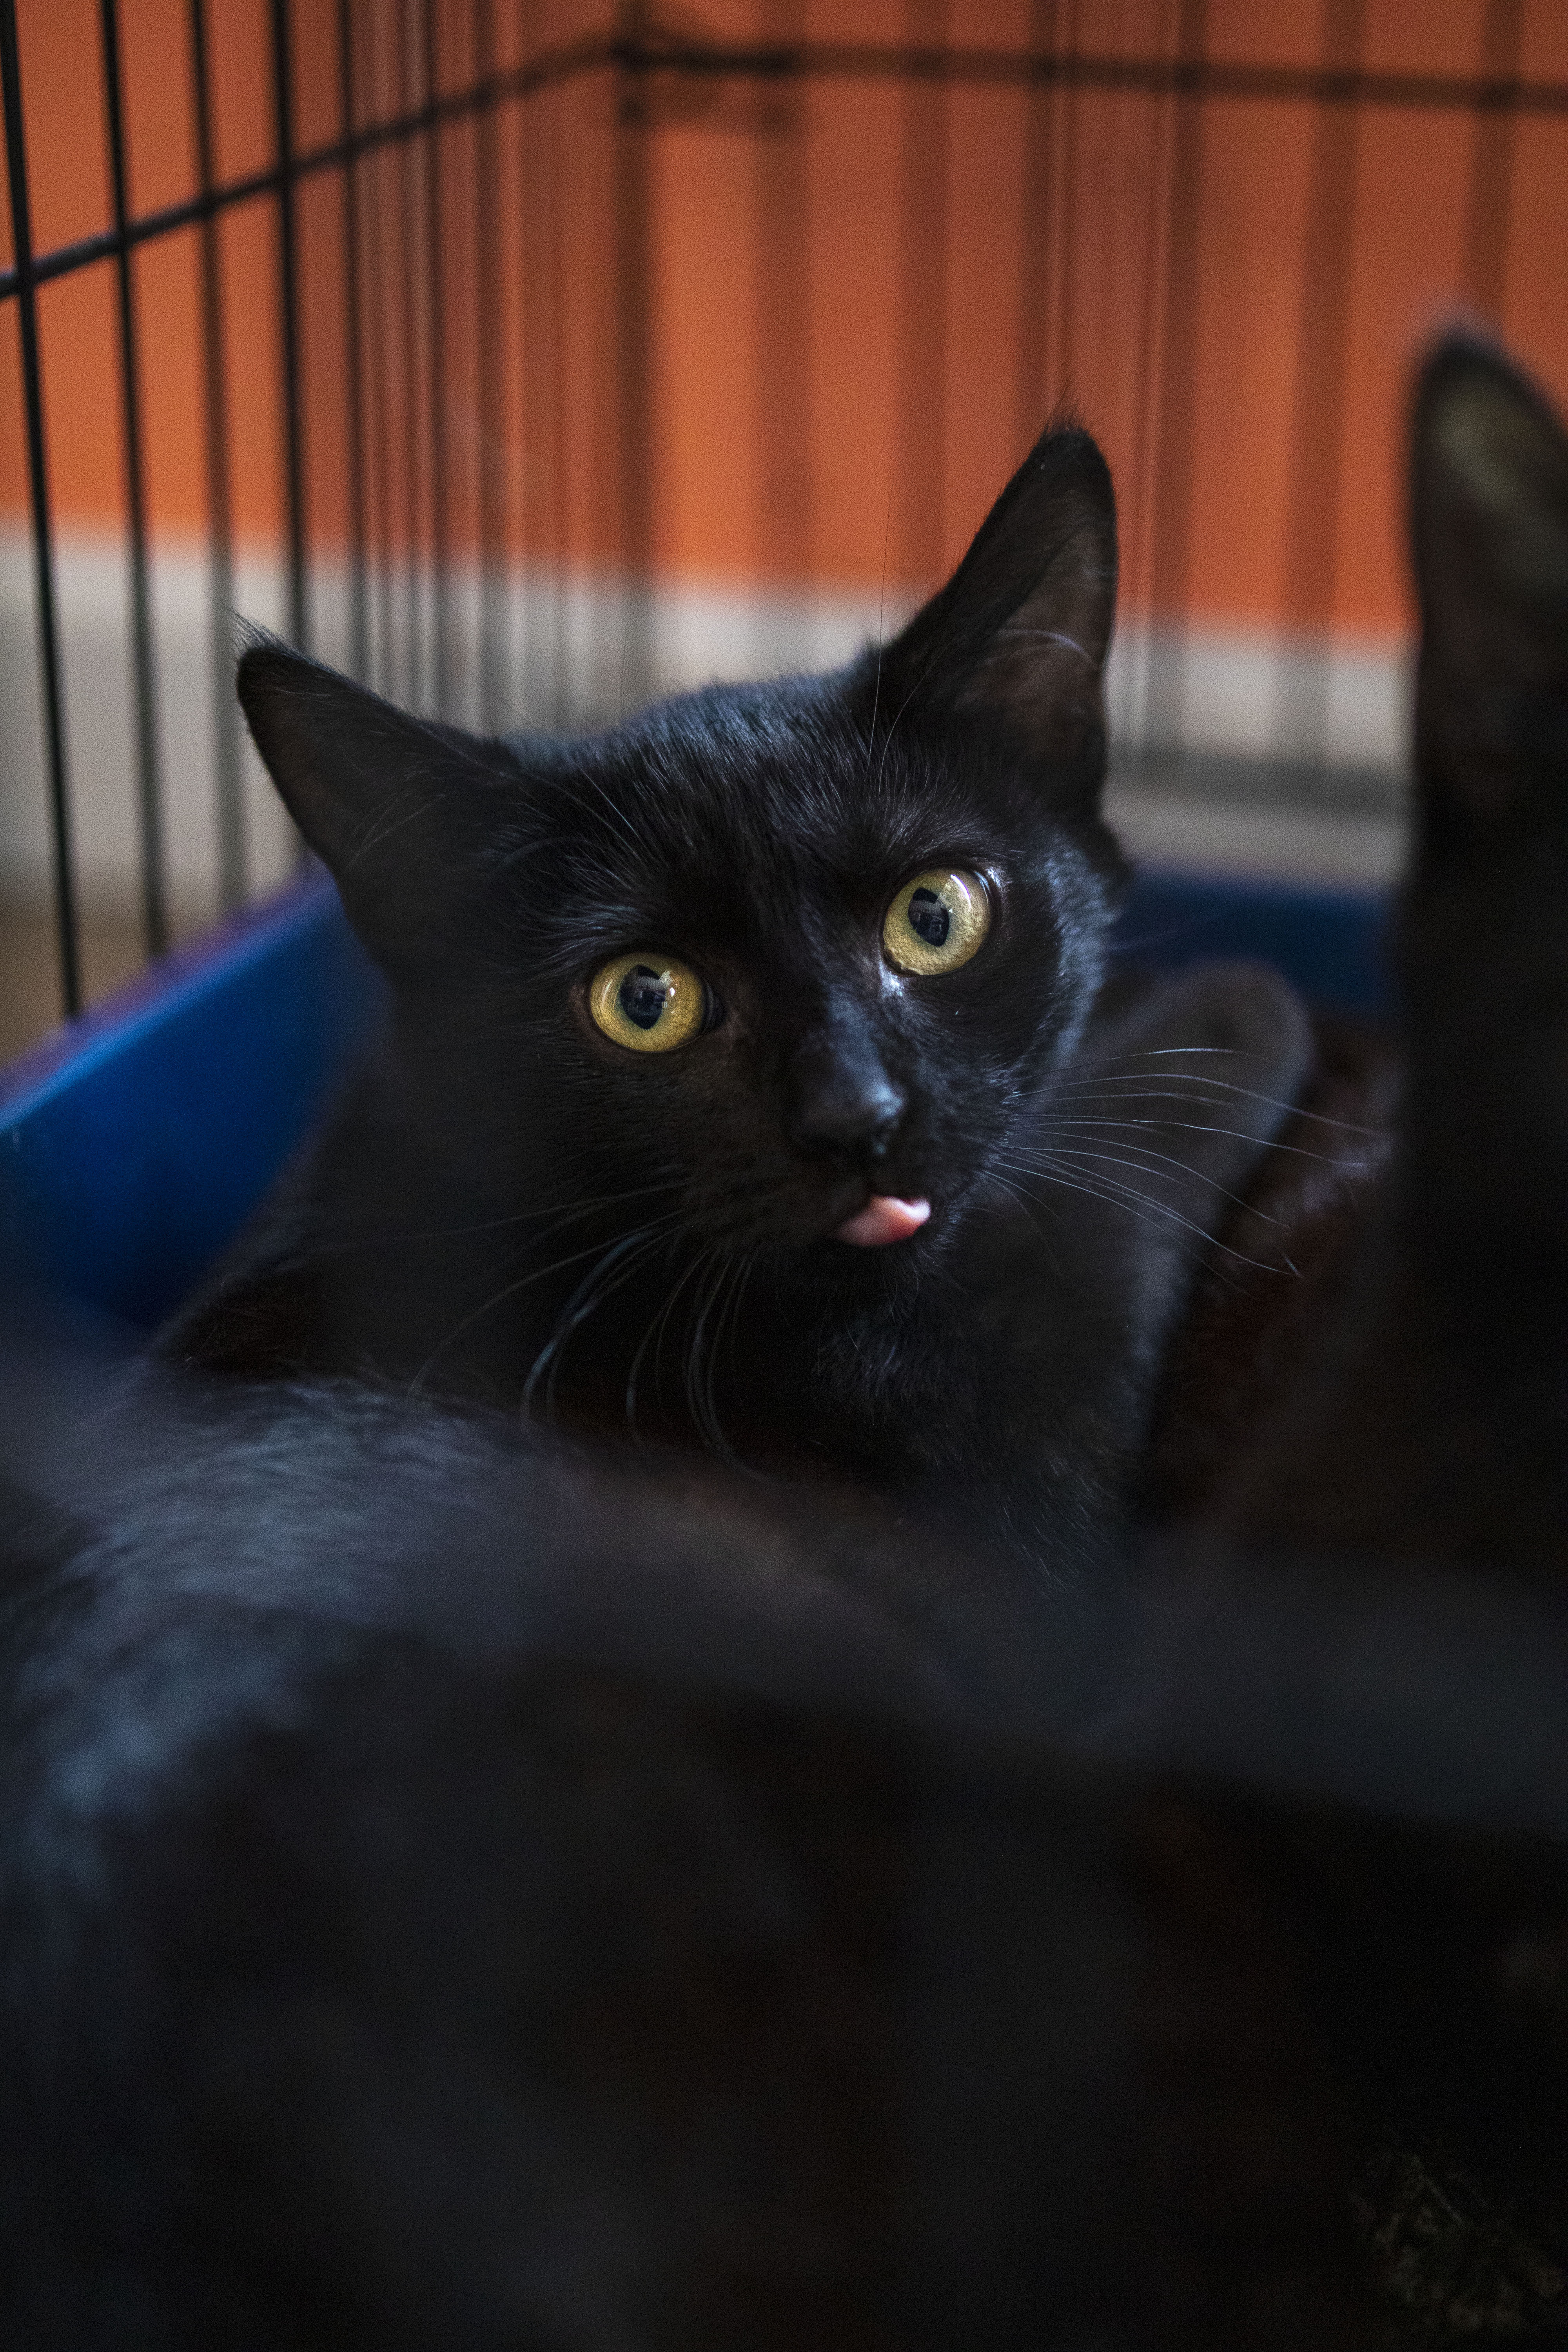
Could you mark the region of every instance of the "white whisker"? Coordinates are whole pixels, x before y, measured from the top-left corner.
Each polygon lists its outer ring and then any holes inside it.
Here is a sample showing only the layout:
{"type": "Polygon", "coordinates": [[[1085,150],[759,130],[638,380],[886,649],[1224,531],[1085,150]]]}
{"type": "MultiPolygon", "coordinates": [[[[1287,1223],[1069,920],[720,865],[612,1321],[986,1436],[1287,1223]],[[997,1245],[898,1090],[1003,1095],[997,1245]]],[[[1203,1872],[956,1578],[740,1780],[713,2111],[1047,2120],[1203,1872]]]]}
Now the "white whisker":
{"type": "MultiPolygon", "coordinates": [[[[1298,1116],[1347,1132],[1379,1138],[1383,1130],[1303,1109],[1288,1099],[1272,1097],[1208,1074],[1166,1069],[1156,1074],[1164,1083],[1214,1087],[1223,1093],[1298,1116]]],[[[1109,1067],[1101,1073],[1081,1072],[1073,1079],[1056,1082],[1050,1092],[1085,1091],[1105,1087],[1121,1088],[1142,1083],[1142,1074],[1109,1067]]],[[[1225,1052],[1230,1049],[1183,1048],[1183,1052],[1225,1052]]]]}
{"type": "Polygon", "coordinates": [[[1118,1207],[1143,1220],[1157,1216],[1194,1234],[1206,1244],[1258,1271],[1272,1272],[1279,1270],[1220,1241],[1211,1231],[1170,1207],[1106,1175],[1086,1181],[1079,1172],[1068,1173],[1043,1160],[1037,1167],[1013,1161],[1000,1162],[1020,1172],[1082,1193],[1107,1205],[1118,1207]]]}
{"type": "Polygon", "coordinates": [[[605,1250],[563,1310],[549,1339],[535,1359],[524,1384],[521,1402],[524,1412],[530,1409],[540,1377],[549,1367],[550,1377],[546,1391],[546,1418],[552,1412],[555,1378],[562,1354],[575,1330],[633,1271],[637,1261],[666,1238],[655,1228],[644,1227],[618,1240],[605,1250]],[[622,1269],[616,1281],[607,1285],[604,1278],[618,1265],[622,1269]],[[630,1263],[622,1264],[630,1252],[630,1263]]]}
{"type": "Polygon", "coordinates": [[[629,1370],[626,1397],[627,1425],[635,1430],[637,1390],[643,1360],[650,1344],[654,1346],[654,1377],[657,1392],[659,1356],[663,1334],[673,1308],[683,1288],[702,1264],[707,1254],[706,1250],[687,1265],[678,1276],[660,1309],[657,1310],[635,1354],[629,1370]]]}
{"type": "MultiPolygon", "coordinates": [[[[1140,1173],[1156,1175],[1161,1171],[1147,1165],[1152,1160],[1175,1171],[1178,1177],[1203,1183],[1238,1208],[1247,1208],[1250,1203],[1213,1177],[1203,1173],[1172,1154],[1160,1152],[1147,1146],[1123,1146],[1121,1152],[1096,1151],[1086,1145],[1061,1145],[1052,1147],[1056,1158],[1069,1160],[1099,1160],[1140,1173]],[[1136,1160],[1125,1155],[1135,1151],[1140,1155],[1136,1160]]],[[[1257,1208],[1253,1213],[1272,1225],[1282,1225],[1282,1221],[1271,1213],[1257,1208]]]]}
{"type": "Polygon", "coordinates": [[[1189,1132],[1254,1143],[1262,1150],[1308,1159],[1322,1166],[1339,1165],[1327,1155],[1306,1147],[1281,1143],[1268,1138],[1256,1137],[1244,1130],[1234,1130],[1209,1123],[1156,1118],[1135,1119],[1116,1119],[1087,1114],[1052,1115],[1043,1123],[1058,1132],[1079,1132],[1110,1129],[1120,1130],[1148,1129],[1189,1132]]]}
{"type": "MultiPolygon", "coordinates": [[[[527,1287],[595,1255],[600,1244],[593,1244],[506,1284],[451,1328],[431,1351],[410,1383],[407,1393],[411,1399],[420,1393],[426,1375],[452,1342],[506,1300],[527,1287]]],[[[679,1222],[674,1214],[657,1222],[658,1225],[672,1225],[679,1222]]],[[[655,1230],[649,1227],[638,1228],[639,1234],[655,1230]]]]}

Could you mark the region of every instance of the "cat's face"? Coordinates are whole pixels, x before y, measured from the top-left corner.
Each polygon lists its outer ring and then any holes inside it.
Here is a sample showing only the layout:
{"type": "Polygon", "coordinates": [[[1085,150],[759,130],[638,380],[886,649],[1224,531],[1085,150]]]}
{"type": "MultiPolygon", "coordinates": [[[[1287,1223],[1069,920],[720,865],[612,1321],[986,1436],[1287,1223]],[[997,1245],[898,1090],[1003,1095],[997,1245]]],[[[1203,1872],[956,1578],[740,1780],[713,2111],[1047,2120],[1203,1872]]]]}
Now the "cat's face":
{"type": "Polygon", "coordinates": [[[536,996],[530,1035],[569,1122],[584,1178],[612,1164],[627,1181],[673,1182],[677,1207],[704,1239],[742,1247],[802,1248],[828,1239],[872,1197],[931,1202],[930,1243],[976,1178],[1046,1060],[1072,1043],[1100,971],[1109,883],[1089,827],[1064,830],[1012,762],[976,755],[960,728],[869,743],[842,694],[809,685],[693,697],[572,758],[522,851],[497,879],[514,913],[497,930],[510,944],[519,997],[536,996]]]}
{"type": "Polygon", "coordinates": [[[1096,810],[1104,749],[1099,691],[1114,591],[1114,523],[1105,470],[1083,435],[1049,436],[1003,498],[954,580],[895,643],[837,676],[686,695],[601,736],[491,744],[421,726],[278,647],[247,655],[241,688],[257,739],[305,833],[334,869],[359,932],[398,984],[404,1033],[431,1095],[426,1112],[530,1187],[546,1181],[562,1201],[622,1202],[624,1221],[726,1250],[802,1253],[831,1278],[868,1278],[868,1259],[929,1254],[998,1150],[1023,1098],[1076,1039],[1101,974],[1118,859],[1096,810]]]}

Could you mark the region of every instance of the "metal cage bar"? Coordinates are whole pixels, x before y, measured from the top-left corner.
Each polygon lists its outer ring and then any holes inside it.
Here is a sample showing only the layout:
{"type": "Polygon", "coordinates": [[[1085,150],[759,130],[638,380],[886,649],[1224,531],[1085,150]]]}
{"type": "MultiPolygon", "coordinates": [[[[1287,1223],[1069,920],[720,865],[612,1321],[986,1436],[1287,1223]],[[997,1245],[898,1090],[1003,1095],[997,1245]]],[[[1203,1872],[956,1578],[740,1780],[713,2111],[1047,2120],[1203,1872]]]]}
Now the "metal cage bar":
{"type": "Polygon", "coordinates": [[[234,576],[232,480],[225,348],[226,320],[218,213],[211,202],[217,183],[205,0],[189,0],[188,36],[199,188],[207,205],[200,218],[201,316],[205,457],[208,517],[209,615],[209,677],[213,708],[214,788],[216,824],[219,902],[226,915],[235,912],[247,897],[247,864],[237,710],[232,688],[234,576]]]}
{"type": "MultiPolygon", "coordinates": [[[[400,239],[397,304],[402,396],[402,448],[405,586],[405,632],[402,662],[395,675],[397,694],[417,709],[428,709],[429,689],[426,681],[421,553],[419,404],[428,379],[421,364],[419,290],[415,275],[422,254],[419,151],[413,138],[402,143],[398,160],[398,233],[400,239]]],[[[408,9],[403,9],[398,45],[399,90],[405,108],[419,76],[408,9]]]]}
{"type": "Polygon", "coordinates": [[[18,302],[29,503],[36,597],[35,614],[47,777],[57,940],[62,1010],[73,1017],[82,1004],[79,943],[50,498],[37,310],[37,284],[15,0],[0,0],[0,67],[5,131],[8,189],[15,265],[10,274],[18,302]]]}
{"type": "MultiPolygon", "coordinates": [[[[403,144],[442,124],[601,70],[710,79],[931,80],[992,88],[1063,88],[1191,100],[1237,99],[1384,107],[1408,110],[1568,117],[1568,79],[1252,65],[1184,56],[1143,59],[955,47],[945,50],[915,45],[813,42],[765,45],[702,43],[635,31],[559,45],[526,65],[438,98],[279,163],[131,221],[124,235],[134,245],[191,225],[208,213],[279,193],[282,184],[339,168],[381,146],[403,144]]],[[[114,254],[120,238],[111,229],[73,241],[33,260],[29,282],[38,286],[114,254]]],[[[18,271],[0,269],[0,300],[18,292],[18,271]]]]}
{"type": "MultiPolygon", "coordinates": [[[[360,158],[351,153],[342,168],[343,354],[350,577],[349,664],[353,674],[363,680],[370,671],[367,567],[367,495],[364,421],[363,340],[360,200],[360,158]]],[[[336,0],[340,134],[344,145],[352,145],[356,134],[357,107],[352,0],[336,0]]]]}
{"type": "MultiPolygon", "coordinates": [[[[472,222],[478,433],[477,487],[479,584],[478,686],[479,724],[487,730],[499,724],[507,703],[502,636],[502,581],[507,546],[505,478],[502,457],[505,404],[502,267],[494,195],[500,175],[495,110],[481,111],[475,124],[472,222]]],[[[473,66],[479,80],[493,78],[495,33],[492,0],[471,0],[470,32],[473,66]]]]}
{"type": "MultiPolygon", "coordinates": [[[[450,491],[446,432],[448,326],[444,246],[443,155],[440,121],[434,117],[423,142],[423,219],[427,311],[431,575],[432,623],[432,703],[436,716],[452,718],[454,671],[450,600],[450,491]]],[[[434,108],[438,91],[435,0],[422,0],[421,63],[426,104],[434,108]]]]}
{"type": "Polygon", "coordinates": [[[124,236],[130,212],[117,0],[100,0],[101,66],[112,206],[118,242],[115,257],[118,340],[131,597],[143,934],[148,955],[162,953],[169,936],[156,675],[151,600],[138,325],[132,250],[124,236]]]}
{"type": "Polygon", "coordinates": [[[287,549],[287,630],[293,644],[308,651],[310,636],[306,533],[305,446],[300,309],[299,260],[295,195],[299,173],[295,156],[289,0],[270,0],[271,65],[276,149],[279,323],[281,348],[287,549]]]}

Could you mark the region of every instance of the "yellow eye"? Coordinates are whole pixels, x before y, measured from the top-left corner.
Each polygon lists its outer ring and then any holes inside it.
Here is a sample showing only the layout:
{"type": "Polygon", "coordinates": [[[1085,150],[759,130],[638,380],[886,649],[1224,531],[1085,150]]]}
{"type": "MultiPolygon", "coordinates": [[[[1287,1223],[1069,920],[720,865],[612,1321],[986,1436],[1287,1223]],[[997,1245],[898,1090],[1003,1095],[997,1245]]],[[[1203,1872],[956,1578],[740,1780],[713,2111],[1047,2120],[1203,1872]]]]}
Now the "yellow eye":
{"type": "Polygon", "coordinates": [[[977,875],[959,870],[934,869],[921,873],[900,889],[889,909],[883,926],[884,947],[890,961],[900,971],[921,975],[938,975],[955,970],[974,955],[986,936],[991,918],[985,885],[977,875]]]}
{"type": "Polygon", "coordinates": [[[706,1001],[703,984],[688,966],[664,956],[640,953],[620,956],[601,968],[591,982],[588,1003],[597,1027],[616,1043],[641,1053],[661,1053],[678,1048],[700,1032],[703,1023],[706,1001]]]}

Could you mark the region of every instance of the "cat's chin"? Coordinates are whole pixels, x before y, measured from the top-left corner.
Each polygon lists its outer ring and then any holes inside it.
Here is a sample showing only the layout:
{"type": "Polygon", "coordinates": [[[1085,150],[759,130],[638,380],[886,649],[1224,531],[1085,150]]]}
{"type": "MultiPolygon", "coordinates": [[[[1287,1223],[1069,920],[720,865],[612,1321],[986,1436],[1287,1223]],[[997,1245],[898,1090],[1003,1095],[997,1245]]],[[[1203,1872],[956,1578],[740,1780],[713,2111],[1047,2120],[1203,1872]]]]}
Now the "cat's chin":
{"type": "Polygon", "coordinates": [[[931,1203],[927,1198],[905,1199],[873,1194],[864,1206],[835,1229],[832,1239],[863,1248],[880,1247],[907,1239],[927,1223],[931,1213],[931,1203]]]}

